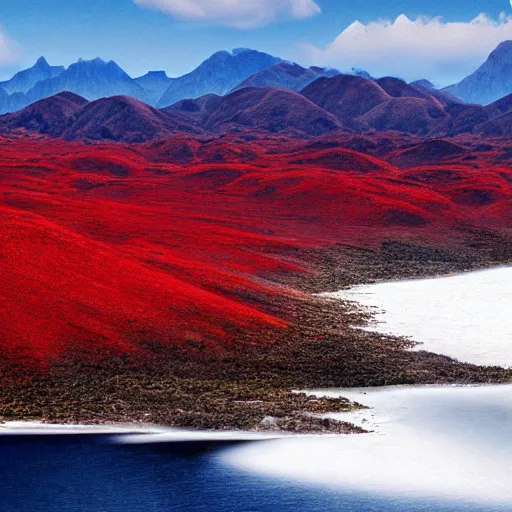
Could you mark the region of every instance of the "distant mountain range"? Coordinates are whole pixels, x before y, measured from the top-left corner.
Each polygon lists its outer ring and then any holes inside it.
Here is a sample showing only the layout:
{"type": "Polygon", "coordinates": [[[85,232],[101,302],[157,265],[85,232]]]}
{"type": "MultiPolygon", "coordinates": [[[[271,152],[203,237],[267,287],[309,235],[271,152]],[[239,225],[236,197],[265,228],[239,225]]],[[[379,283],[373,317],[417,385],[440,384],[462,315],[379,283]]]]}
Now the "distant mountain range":
{"type": "Polygon", "coordinates": [[[0,130],[25,129],[60,137],[138,141],[162,138],[177,131],[222,133],[249,129],[273,132],[292,132],[315,135],[337,130],[346,130],[360,133],[371,130],[395,130],[422,136],[480,131],[498,134],[509,134],[510,106],[505,96],[512,93],[512,41],[505,41],[475,73],[456,85],[438,91],[427,79],[409,84],[395,77],[374,79],[362,70],[352,70],[352,74],[341,74],[337,70],[314,67],[306,68],[254,50],[238,49],[231,52],[217,52],[190,73],[179,78],[169,78],[164,71],[153,71],[134,80],[113,61],[106,62],[99,58],[90,61],[80,60],[67,68],[50,65],[41,57],[32,68],[18,73],[10,80],[0,83],[0,113],[17,112],[0,118],[0,130]]]}
{"type": "MultiPolygon", "coordinates": [[[[133,79],[113,61],[106,62],[99,58],[90,61],[80,60],[66,68],[62,66],[50,66],[42,56],[32,68],[19,72],[8,81],[0,82],[0,114],[19,110],[36,101],[66,91],[72,92],[92,101],[103,97],[124,95],[133,97],[158,108],[164,108],[184,99],[196,99],[208,94],[223,96],[232,91],[248,87],[271,87],[299,91],[321,77],[333,77],[340,74],[337,70],[315,67],[305,68],[268,54],[249,49],[239,48],[231,52],[223,51],[214,54],[191,72],[178,78],[169,78],[164,71],[150,71],[146,75],[133,79]]],[[[488,59],[477,71],[460,82],[441,91],[467,103],[488,104],[512,92],[512,41],[505,41],[492,52],[488,59]]],[[[436,88],[427,80],[421,80],[411,84],[433,92],[436,88]]],[[[353,69],[349,74],[362,78],[374,80],[365,70],[353,69]]]]}
{"type": "Polygon", "coordinates": [[[99,58],[90,61],[80,60],[67,68],[54,66],[49,66],[45,59],[40,58],[33,67],[17,74],[9,81],[0,83],[0,113],[16,111],[41,99],[66,91],[79,95],[89,100],[94,100],[104,97],[115,95],[127,95],[146,101],[148,96],[145,90],[113,61],[106,62],[99,58]]]}
{"type": "Polygon", "coordinates": [[[392,77],[372,80],[358,76],[341,74],[330,77],[320,77],[298,92],[276,87],[243,87],[223,96],[210,94],[194,99],[186,99],[159,110],[131,96],[114,96],[90,101],[71,92],[65,92],[40,100],[17,112],[0,116],[0,133],[29,131],[70,140],[141,142],[163,139],[177,133],[203,134],[208,137],[236,133],[247,135],[259,133],[295,135],[301,137],[314,137],[336,132],[350,132],[360,134],[388,131],[394,131],[424,137],[435,137],[465,133],[504,136],[512,135],[512,94],[487,106],[466,104],[447,93],[430,89],[420,84],[413,85],[392,77]]]}
{"type": "Polygon", "coordinates": [[[232,53],[225,51],[217,52],[190,73],[178,78],[169,78],[164,71],[152,71],[141,77],[133,79],[113,61],[106,62],[99,58],[90,61],[80,60],[66,68],[59,66],[50,66],[42,56],[32,68],[17,73],[11,80],[0,83],[0,113],[4,113],[16,111],[38,100],[66,91],[72,92],[92,101],[103,97],[124,95],[133,97],[152,105],[162,108],[186,98],[195,98],[211,93],[222,95],[227,93],[251,76],[269,67],[285,61],[268,54],[248,49],[235,49],[232,53]]]}
{"type": "Polygon", "coordinates": [[[66,90],[84,97],[89,100],[93,100],[114,95],[126,95],[145,100],[147,94],[138,84],[113,61],[106,62],[99,58],[89,61],[81,60],[71,65],[64,71],[56,77],[38,82],[26,94],[28,101],[33,102],[66,90]]]}

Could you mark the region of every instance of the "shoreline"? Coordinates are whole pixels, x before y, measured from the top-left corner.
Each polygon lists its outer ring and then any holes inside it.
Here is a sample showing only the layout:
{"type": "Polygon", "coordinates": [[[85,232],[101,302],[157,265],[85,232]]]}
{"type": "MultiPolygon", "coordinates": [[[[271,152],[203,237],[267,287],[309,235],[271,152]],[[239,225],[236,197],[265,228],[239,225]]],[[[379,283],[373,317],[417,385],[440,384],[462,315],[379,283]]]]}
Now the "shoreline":
{"type": "Polygon", "coordinates": [[[323,417],[335,420],[340,419],[343,415],[347,415],[346,419],[350,422],[365,429],[372,428],[366,433],[377,434],[382,433],[380,426],[387,421],[378,415],[383,413],[378,410],[378,406],[368,402],[374,395],[398,392],[402,392],[443,391],[464,390],[467,392],[470,390],[492,390],[502,388],[511,388],[512,382],[508,383],[468,384],[457,384],[401,385],[377,387],[345,388],[337,389],[333,388],[301,390],[310,396],[315,397],[330,397],[343,396],[354,402],[358,402],[364,404],[365,408],[360,409],[344,413],[326,413],[323,417]]]}
{"type": "MultiPolygon", "coordinates": [[[[114,423],[139,424],[143,422],[174,427],[219,431],[280,432],[327,434],[363,433],[365,429],[343,422],[323,421],[322,415],[360,410],[362,406],[344,399],[311,399],[304,395],[292,393],[294,389],[364,387],[398,385],[500,384],[512,382],[512,369],[482,367],[460,363],[442,355],[407,350],[415,345],[413,341],[377,333],[354,333],[350,326],[368,321],[370,315],[355,305],[315,297],[303,275],[302,288],[308,295],[300,298],[291,298],[273,306],[284,311],[294,319],[294,326],[276,338],[271,346],[253,346],[250,342],[226,355],[197,361],[177,352],[159,353],[150,361],[131,361],[108,356],[102,361],[89,362],[71,358],[58,363],[42,381],[29,379],[16,389],[0,390],[0,421],[15,419],[38,419],[50,424],[57,422],[92,425],[114,423]]],[[[368,259],[368,252],[362,249],[348,273],[355,285],[368,285],[379,271],[368,259]]],[[[491,262],[478,261],[476,265],[445,262],[423,265],[424,277],[434,277],[434,269],[451,267],[452,273],[459,273],[461,266],[485,270],[492,267],[491,262]]],[[[406,268],[402,260],[386,264],[396,268],[389,274],[416,273],[419,267],[406,268]]],[[[347,260],[347,256],[338,250],[336,258],[347,260]]],[[[329,271],[319,265],[319,274],[329,271]]],[[[382,255],[374,252],[373,256],[377,261],[382,255]]],[[[505,266],[510,261],[501,261],[499,266],[505,266]]]]}
{"type": "Polygon", "coordinates": [[[483,366],[495,366],[507,369],[512,368],[512,353],[508,342],[512,333],[512,322],[508,321],[507,311],[512,303],[512,297],[504,283],[508,282],[512,274],[512,266],[505,265],[431,278],[380,282],[368,285],[359,285],[339,292],[322,294],[325,298],[337,301],[348,301],[370,312],[371,318],[365,325],[353,326],[364,331],[399,337],[404,336],[419,344],[411,349],[446,355],[462,362],[483,366]],[[483,342],[489,332],[482,326],[492,326],[493,331],[492,342],[483,342]]]}
{"type": "MultiPolygon", "coordinates": [[[[467,510],[509,510],[512,497],[507,470],[512,452],[512,439],[508,416],[512,410],[512,383],[504,386],[397,387],[372,390],[312,390],[317,396],[329,393],[330,397],[340,394],[359,401],[363,395],[374,414],[361,424],[371,426],[374,432],[368,435],[313,439],[304,441],[291,439],[280,442],[271,447],[263,445],[247,446],[224,456],[225,460],[235,468],[254,474],[329,488],[339,491],[361,492],[393,497],[397,500],[406,495],[438,501],[446,510],[459,509],[453,504],[468,502],[467,510]],[[471,507],[472,500],[481,506],[471,507]]],[[[411,504],[403,510],[414,508],[411,504]]]]}

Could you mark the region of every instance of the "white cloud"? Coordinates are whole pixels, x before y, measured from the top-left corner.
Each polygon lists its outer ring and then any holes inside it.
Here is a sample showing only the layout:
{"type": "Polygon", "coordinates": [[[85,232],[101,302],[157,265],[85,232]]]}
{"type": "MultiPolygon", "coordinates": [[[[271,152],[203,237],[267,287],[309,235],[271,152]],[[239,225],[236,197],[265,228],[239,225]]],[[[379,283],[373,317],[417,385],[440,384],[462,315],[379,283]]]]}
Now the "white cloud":
{"type": "Polygon", "coordinates": [[[0,25],[0,65],[10,65],[15,63],[19,60],[21,52],[18,44],[11,40],[0,25]]]}
{"type": "Polygon", "coordinates": [[[381,20],[365,24],[355,22],[340,34],[334,41],[324,48],[320,48],[310,45],[304,45],[308,60],[312,63],[348,70],[353,67],[366,69],[374,76],[392,75],[399,76],[409,80],[427,78],[443,85],[455,82],[472,72],[486,59],[488,55],[500,42],[512,38],[512,16],[502,13],[498,20],[493,20],[483,13],[470,22],[446,22],[441,18],[432,18],[420,17],[413,21],[401,14],[395,21],[381,20]]]}
{"type": "Polygon", "coordinates": [[[180,19],[207,22],[239,28],[252,28],[264,25],[283,18],[304,19],[311,17],[321,12],[320,8],[314,0],[132,0],[138,5],[158,10],[180,19]]]}

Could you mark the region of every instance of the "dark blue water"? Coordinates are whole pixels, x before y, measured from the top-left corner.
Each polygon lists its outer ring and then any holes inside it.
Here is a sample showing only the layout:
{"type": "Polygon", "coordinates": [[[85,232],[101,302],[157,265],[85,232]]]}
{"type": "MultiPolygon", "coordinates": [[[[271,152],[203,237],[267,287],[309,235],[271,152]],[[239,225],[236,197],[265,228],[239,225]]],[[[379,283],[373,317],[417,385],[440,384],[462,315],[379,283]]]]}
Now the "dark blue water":
{"type": "Polygon", "coordinates": [[[12,440],[0,438],[0,512],[217,512],[306,512],[355,511],[362,512],[385,511],[411,511],[490,512],[490,508],[471,504],[426,502],[405,496],[385,497],[341,489],[337,491],[278,479],[272,479],[239,471],[223,463],[218,451],[199,454],[178,454],[148,445],[130,446],[106,443],[104,438],[90,436],[66,440],[59,438],[12,440]]]}

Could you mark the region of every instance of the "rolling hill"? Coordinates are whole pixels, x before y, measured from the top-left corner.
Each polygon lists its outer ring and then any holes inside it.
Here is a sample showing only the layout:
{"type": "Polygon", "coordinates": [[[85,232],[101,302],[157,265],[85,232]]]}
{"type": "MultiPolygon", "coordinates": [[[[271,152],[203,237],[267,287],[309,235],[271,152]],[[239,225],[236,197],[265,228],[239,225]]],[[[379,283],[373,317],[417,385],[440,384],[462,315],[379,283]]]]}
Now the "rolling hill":
{"type": "Polygon", "coordinates": [[[336,116],[346,126],[350,128],[356,126],[354,119],[368,112],[373,108],[391,99],[391,96],[387,93],[374,81],[361,77],[349,75],[340,75],[332,78],[320,78],[302,90],[301,94],[317,105],[336,116]]]}
{"type": "MultiPolygon", "coordinates": [[[[299,137],[315,137],[338,131],[360,134],[393,131],[424,137],[439,137],[481,133],[508,136],[507,124],[511,105],[510,95],[487,106],[466,104],[442,92],[429,90],[420,85],[412,85],[392,77],[374,80],[352,75],[336,75],[332,77],[319,77],[299,92],[290,90],[291,84],[287,82],[287,88],[243,86],[224,96],[210,94],[194,99],[183,99],[166,108],[157,109],[131,96],[117,96],[101,98],[88,105],[81,102],[78,109],[74,103],[78,95],[70,92],[60,93],[37,102],[17,112],[0,116],[0,132],[5,133],[22,129],[68,139],[109,140],[124,142],[140,142],[165,139],[180,132],[206,135],[251,132],[293,135],[299,137]],[[73,105],[65,105],[72,98],[73,105]]],[[[274,75],[276,69],[291,71],[301,77],[306,70],[294,66],[280,64],[276,67],[266,69],[274,75]]],[[[95,63],[101,68],[107,64],[95,63]]],[[[164,74],[158,80],[166,81],[164,74]]],[[[58,79],[67,75],[65,71],[58,79]]]]}
{"type": "Polygon", "coordinates": [[[0,346],[5,357],[46,364],[70,352],[99,358],[104,351],[144,354],[156,347],[178,347],[197,355],[223,351],[252,332],[263,343],[262,332],[289,328],[285,313],[268,307],[276,297],[299,293],[281,282],[287,276],[307,272],[300,250],[321,249],[338,244],[370,248],[391,237],[411,236],[456,245],[464,233],[486,232],[505,233],[509,230],[512,177],[508,167],[493,162],[508,151],[495,140],[486,151],[477,150],[482,138],[409,142],[379,159],[340,147],[313,150],[311,141],[264,136],[245,140],[233,135],[207,140],[181,135],[157,143],[127,144],[70,142],[10,135],[0,141],[0,210],[3,221],[0,239],[2,249],[0,295],[4,307],[0,312],[0,346]],[[175,157],[188,153],[186,161],[175,157]]]}
{"type": "Polygon", "coordinates": [[[187,118],[174,111],[165,113],[131,97],[116,96],[89,102],[84,98],[69,92],[63,92],[37,102],[18,112],[0,117],[0,132],[7,133],[14,131],[27,130],[71,140],[79,139],[133,142],[143,142],[148,140],[165,138],[180,132],[199,133],[200,129],[192,125],[187,118]]]}
{"type": "Polygon", "coordinates": [[[6,132],[15,131],[21,129],[49,135],[55,137],[62,137],[69,124],[70,120],[82,107],[88,103],[86,99],[69,92],[63,92],[48,98],[37,101],[20,111],[0,118],[0,131],[6,132]]]}
{"type": "Polygon", "coordinates": [[[324,133],[341,129],[342,125],[335,117],[312,103],[303,96],[292,91],[269,88],[244,88],[221,98],[217,107],[212,110],[208,109],[205,115],[201,119],[201,124],[205,129],[218,132],[230,131],[235,127],[240,127],[246,129],[266,131],[271,133],[288,132],[294,131],[310,135],[320,135],[324,133]]]}
{"type": "Polygon", "coordinates": [[[199,132],[185,118],[177,113],[165,113],[133,98],[121,96],[116,96],[97,100],[88,104],[75,114],[70,124],[62,135],[67,140],[85,139],[94,140],[108,140],[130,142],[142,142],[159,138],[165,138],[180,132],[199,132]]]}

